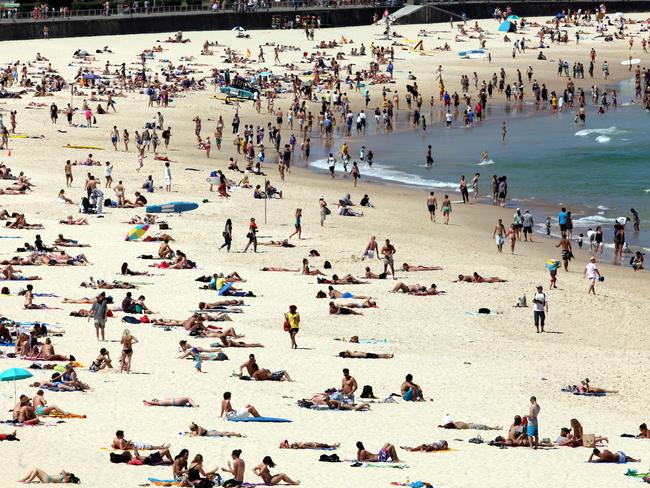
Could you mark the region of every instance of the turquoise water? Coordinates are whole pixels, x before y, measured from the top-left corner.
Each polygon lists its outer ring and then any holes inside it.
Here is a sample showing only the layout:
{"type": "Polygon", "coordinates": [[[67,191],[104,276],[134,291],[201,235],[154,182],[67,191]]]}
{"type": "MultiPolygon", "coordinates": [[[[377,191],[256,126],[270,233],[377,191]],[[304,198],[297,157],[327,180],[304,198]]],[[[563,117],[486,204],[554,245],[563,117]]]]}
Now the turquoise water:
{"type": "MultiPolygon", "coordinates": [[[[451,129],[445,128],[438,106],[431,115],[427,106],[423,113],[428,119],[427,131],[406,126],[406,113],[400,113],[396,131],[388,136],[376,130],[373,119],[365,138],[350,141],[352,160],[358,160],[358,148],[363,144],[374,153],[374,164],[371,169],[364,163],[360,164],[362,175],[400,184],[411,185],[440,193],[455,192],[461,174],[470,180],[477,171],[481,174],[479,189],[484,202],[490,202],[492,174],[508,176],[508,206],[530,208],[540,225],[548,214],[555,218],[561,206],[565,206],[574,213],[574,232],[603,224],[606,238],[610,243],[614,235],[608,232],[616,217],[630,216],[629,208],[635,208],[641,216],[641,232],[634,233],[628,224],[627,240],[630,246],[650,247],[650,115],[642,106],[631,103],[631,85],[626,83],[616,87],[619,91],[619,107],[600,115],[588,101],[586,126],[574,123],[575,110],[553,115],[547,110],[537,110],[533,104],[525,104],[517,110],[514,104],[488,109],[487,119],[467,130],[462,123],[462,112],[451,129]],[[427,144],[432,144],[435,163],[431,169],[424,165],[427,144]],[[506,144],[501,143],[501,125],[505,120],[508,130],[506,144]],[[481,162],[481,151],[489,151],[489,161],[481,162]]],[[[325,169],[325,160],[319,159],[309,165],[317,169],[325,169]]]]}

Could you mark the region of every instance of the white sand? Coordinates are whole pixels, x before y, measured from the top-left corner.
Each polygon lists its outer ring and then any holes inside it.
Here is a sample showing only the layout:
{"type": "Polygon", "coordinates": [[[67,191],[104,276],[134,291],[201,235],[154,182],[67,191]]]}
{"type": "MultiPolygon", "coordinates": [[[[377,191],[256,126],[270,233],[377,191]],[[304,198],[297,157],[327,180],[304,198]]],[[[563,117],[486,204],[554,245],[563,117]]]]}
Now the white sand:
{"type": "MultiPolygon", "coordinates": [[[[599,296],[588,296],[582,273],[588,254],[579,251],[569,273],[559,272],[559,289],[549,292],[548,334],[535,335],[531,309],[511,308],[519,295],[531,296],[537,283],[548,284],[544,260],[559,255],[553,243],[536,236],[536,243],[518,243],[515,256],[495,254],[491,231],[498,215],[511,220],[511,212],[484,205],[455,206],[450,227],[428,223],[424,192],[363,182],[353,192],[351,182],[296,170],[280,184],[268,150],[270,180],[284,190],[285,199],[268,201],[268,223],[264,223],[263,201],[253,200],[250,191],[236,190],[227,202],[208,192],[204,180],[210,169],[222,168],[233,151],[229,133],[232,108],[212,99],[212,88],[177,99],[163,114],[174,132],[169,152],[161,152],[173,159],[174,192],[147,194],[150,203],[211,200],[196,211],[167,218],[177,247],[200,265],[197,271],[162,270],[157,278],[135,277],[132,281],[148,283],[137,290],[159,317],[185,319],[201,300],[213,300],[216,293],[198,290],[197,275],[236,270],[249,281],[243,286],[262,296],[245,301],[250,305],[229,324],[266,348],[226,350],[230,362],[204,363],[205,374],[196,374],[190,361],[177,360],[177,341],[187,336],[179,330],[166,331],[143,325],[128,326],[136,337],[132,376],[78,370],[79,378],[93,386],[90,393],[46,393],[49,403],[89,416],[87,420],[69,420],[55,427],[18,428],[21,443],[3,443],[3,486],[12,486],[29,469],[37,465],[53,475],[63,468],[78,475],[85,486],[139,486],[150,476],[169,479],[172,468],[111,465],[104,450],[118,428],[134,441],[170,442],[174,456],[182,447],[204,455],[206,468],[224,465],[232,449],[242,448],[247,481],[256,481],[250,469],[270,454],[281,471],[311,487],[388,486],[391,481],[422,480],[449,487],[591,484],[595,486],[623,486],[626,467],[585,465],[589,449],[563,449],[536,452],[524,448],[504,450],[466,443],[477,431],[445,431],[436,427],[448,413],[458,420],[505,426],[502,432],[480,432],[486,438],[505,435],[514,415],[527,413],[530,394],[540,399],[540,436],[555,439],[572,418],[579,418],[586,431],[611,437],[611,448],[645,460],[650,456],[650,441],[617,438],[621,432],[636,433],[638,424],[648,420],[647,274],[600,264],[607,281],[598,285],[599,296]],[[444,271],[397,275],[405,283],[437,283],[447,296],[419,297],[388,294],[392,281],[374,281],[369,285],[336,288],[374,296],[380,305],[359,317],[329,317],[326,300],[316,300],[316,277],[258,271],[261,266],[298,267],[311,248],[321,251],[311,266],[322,268],[324,258],[332,261],[335,273],[362,275],[365,264],[357,260],[370,235],[391,239],[397,248],[396,262],[444,266],[444,271]],[[297,407],[296,400],[339,384],[343,367],[349,367],[361,386],[370,384],[380,399],[398,390],[405,374],[411,372],[432,403],[373,405],[372,412],[316,412],[297,407]],[[387,441],[401,447],[445,438],[457,452],[430,454],[398,452],[411,467],[407,470],[353,468],[317,462],[320,451],[285,451],[277,448],[282,439],[343,443],[337,454],[343,459],[353,459],[358,439],[375,452],[387,441]],[[292,250],[262,247],[260,255],[218,252],[224,220],[232,217],[235,229],[234,251],[243,249],[248,218],[257,217],[261,235],[283,240],[292,232],[295,207],[304,208],[303,237],[292,250]],[[319,228],[317,196],[323,192],[330,204],[349,191],[355,201],[369,192],[375,205],[362,219],[332,216],[319,228]],[[225,390],[232,391],[235,409],[250,402],[264,415],[291,418],[293,424],[236,424],[219,420],[219,402],[225,390]],[[252,351],[263,368],[288,370],[296,383],[252,383],[230,377],[252,351]],[[194,145],[192,117],[203,117],[203,133],[212,135],[218,114],[225,116],[224,151],[213,151],[210,163],[194,145]],[[619,389],[621,393],[603,398],[583,398],[559,392],[587,375],[595,385],[619,389]],[[240,431],[246,439],[192,439],[178,436],[193,420],[207,428],[240,431]],[[298,351],[290,350],[281,315],[294,303],[303,316],[298,351]],[[141,400],[189,395],[201,406],[197,409],[144,407],[141,400]],[[343,360],[334,356],[345,348],[396,354],[392,360],[343,360]],[[508,284],[451,284],[458,274],[476,272],[508,279],[508,284]],[[390,339],[390,345],[352,347],[332,338],[352,335],[390,339]],[[486,306],[503,314],[479,317],[465,314],[486,306]],[[201,168],[201,172],[184,172],[185,167],[201,168]]],[[[141,173],[136,175],[136,153],[111,150],[109,132],[113,124],[133,134],[160,109],[148,109],[145,94],[118,98],[118,114],[98,117],[98,129],[68,128],[64,117],[53,127],[47,110],[23,110],[30,100],[66,106],[69,92],[54,97],[0,101],[2,110],[18,109],[18,132],[46,136],[44,140],[12,139],[12,157],[1,156],[14,172],[25,171],[38,187],[27,196],[0,196],[2,208],[24,212],[29,223],[44,223],[43,231],[2,231],[22,239],[0,239],[0,254],[7,259],[23,241],[32,242],[38,232],[48,244],[60,233],[93,246],[84,250],[92,267],[24,267],[24,274],[40,274],[35,290],[76,298],[94,293],[77,285],[90,276],[114,280],[124,260],[134,269],[143,271],[150,262],[135,259],[140,253],[154,254],[158,244],[124,242],[129,218],[143,210],[108,209],[103,220],[90,216],[89,227],[63,227],[56,222],[77,209],[56,203],[57,190],[64,187],[63,166],[66,159],[81,159],[89,152],[115,164],[114,180],[124,180],[130,199],[149,173],[159,186],[163,181],[163,164],[149,156],[141,173]],[[66,143],[102,146],[106,151],[63,150],[66,143]]],[[[431,59],[403,51],[396,51],[400,92],[409,69],[416,73],[426,101],[435,87],[431,80],[439,63],[452,89],[458,89],[459,74],[478,70],[481,80],[503,65],[511,76],[533,63],[538,80],[560,87],[553,62],[535,62],[536,51],[512,60],[510,47],[497,36],[488,43],[494,62],[457,60],[457,50],[478,47],[478,41],[454,44],[450,53],[436,53],[431,59]]],[[[67,314],[84,306],[61,305],[60,298],[35,299],[65,310],[23,311],[21,297],[2,297],[0,314],[18,320],[41,320],[64,325],[67,334],[53,339],[57,353],[71,353],[87,366],[105,345],[117,364],[123,323],[109,319],[106,344],[97,344],[92,324],[67,314]]],[[[76,47],[93,51],[108,44],[115,54],[99,56],[94,65],[135,61],[136,54],[168,34],[1,43],[0,62],[34,58],[37,50],[68,78],[78,69],[66,66],[76,47]]],[[[257,44],[268,41],[311,47],[300,32],[255,32],[249,41],[234,40],[232,33],[191,32],[192,44],[166,45],[163,55],[176,63],[181,55],[195,55],[198,62],[224,66],[220,57],[199,57],[200,47],[206,38],[257,54],[257,44]]],[[[608,55],[613,79],[629,76],[618,60],[628,59],[628,42],[586,41],[579,46],[553,47],[548,60],[565,56],[587,63],[588,50],[595,46],[601,60],[608,55]]],[[[340,39],[342,34],[369,47],[380,28],[366,27],[317,31],[317,40],[340,39]]],[[[82,196],[84,175],[89,170],[103,179],[102,168],[74,167],[75,183],[66,193],[76,201],[82,196]]],[[[426,48],[453,39],[448,24],[423,27],[441,32],[440,41],[425,37],[426,48]]],[[[12,384],[0,384],[0,402],[10,418],[12,384]]],[[[242,106],[242,123],[267,124],[269,116],[252,118],[252,105],[242,106]]],[[[399,32],[412,39],[422,26],[398,26],[399,32]]],[[[27,361],[1,360],[2,368],[29,366],[27,361]]],[[[26,381],[18,384],[18,393],[36,394],[26,381]]],[[[638,40],[632,53],[647,63],[638,40]]],[[[34,380],[44,380],[50,373],[34,371],[34,380]]],[[[497,23],[489,20],[480,23],[495,32],[497,23]]],[[[298,52],[282,55],[282,61],[299,58],[298,52]]],[[[111,292],[119,305],[125,291],[111,292]]],[[[288,97],[275,102],[286,112],[288,97]]],[[[8,283],[14,294],[24,283],[8,283]]],[[[191,343],[205,346],[212,341],[192,339],[191,343]]],[[[365,67],[370,58],[352,60],[365,67]]],[[[272,48],[266,48],[267,62],[272,60],[272,48]]],[[[379,85],[370,92],[380,100],[379,85]]]]}

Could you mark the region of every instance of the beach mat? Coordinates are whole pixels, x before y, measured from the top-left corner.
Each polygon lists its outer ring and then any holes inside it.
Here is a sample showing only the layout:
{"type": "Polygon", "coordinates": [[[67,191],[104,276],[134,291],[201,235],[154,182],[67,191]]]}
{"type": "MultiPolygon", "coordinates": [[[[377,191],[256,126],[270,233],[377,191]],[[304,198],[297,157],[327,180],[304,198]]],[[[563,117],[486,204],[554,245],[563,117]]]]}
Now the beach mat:
{"type": "Polygon", "coordinates": [[[291,420],[282,418],[268,417],[247,417],[245,418],[229,418],[226,420],[233,422],[248,422],[269,423],[289,423],[293,421],[291,420]]]}

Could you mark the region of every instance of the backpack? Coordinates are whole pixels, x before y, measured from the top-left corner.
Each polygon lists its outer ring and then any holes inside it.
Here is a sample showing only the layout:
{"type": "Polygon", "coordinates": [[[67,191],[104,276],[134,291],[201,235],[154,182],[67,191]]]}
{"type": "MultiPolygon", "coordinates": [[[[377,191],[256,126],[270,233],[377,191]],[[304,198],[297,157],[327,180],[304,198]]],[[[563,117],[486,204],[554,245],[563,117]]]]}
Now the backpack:
{"type": "Polygon", "coordinates": [[[131,324],[140,324],[141,322],[138,318],[130,316],[125,316],[122,318],[122,322],[125,322],[131,324]]]}
{"type": "Polygon", "coordinates": [[[110,455],[110,462],[115,464],[126,463],[130,460],[130,456],[127,460],[127,456],[124,452],[119,454],[114,452],[110,452],[109,457],[110,455]]]}
{"type": "Polygon", "coordinates": [[[342,462],[337,454],[326,455],[328,454],[323,454],[319,457],[319,461],[324,462],[342,462]]]}

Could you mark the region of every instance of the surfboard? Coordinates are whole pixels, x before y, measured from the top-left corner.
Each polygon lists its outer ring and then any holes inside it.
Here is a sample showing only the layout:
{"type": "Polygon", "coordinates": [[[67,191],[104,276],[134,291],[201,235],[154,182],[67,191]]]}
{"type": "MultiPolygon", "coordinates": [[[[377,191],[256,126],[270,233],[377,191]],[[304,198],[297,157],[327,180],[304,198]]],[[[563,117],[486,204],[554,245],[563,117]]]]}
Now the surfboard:
{"type": "Polygon", "coordinates": [[[212,176],[206,178],[206,182],[212,185],[219,185],[220,181],[220,178],[217,176],[212,177],[212,176]]]}
{"type": "Polygon", "coordinates": [[[64,148],[81,149],[100,150],[104,150],[104,148],[96,146],[73,145],[72,145],[68,144],[68,145],[62,147],[64,148]]]}
{"type": "Polygon", "coordinates": [[[486,56],[485,50],[479,49],[478,50],[474,50],[462,51],[458,53],[458,56],[462,58],[481,58],[486,56]]]}
{"type": "Polygon", "coordinates": [[[180,213],[194,210],[198,208],[198,204],[193,202],[170,202],[170,203],[155,205],[149,205],[145,208],[147,213],[180,213]]]}
{"type": "Polygon", "coordinates": [[[641,61],[642,60],[634,58],[636,59],[631,59],[625,60],[620,63],[622,65],[626,65],[626,66],[638,64],[641,62],[641,61]]]}

